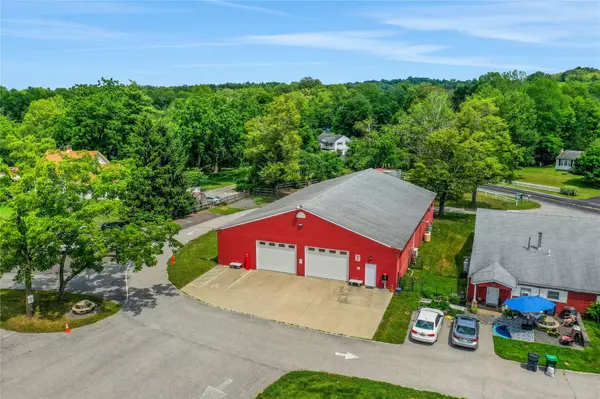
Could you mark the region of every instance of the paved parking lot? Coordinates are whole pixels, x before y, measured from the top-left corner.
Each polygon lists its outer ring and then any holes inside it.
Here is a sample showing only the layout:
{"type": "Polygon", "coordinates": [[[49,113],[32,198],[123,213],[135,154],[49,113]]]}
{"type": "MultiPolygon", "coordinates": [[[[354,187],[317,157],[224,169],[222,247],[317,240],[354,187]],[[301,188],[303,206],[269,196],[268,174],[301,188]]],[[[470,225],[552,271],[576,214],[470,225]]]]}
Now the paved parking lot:
{"type": "Polygon", "coordinates": [[[346,282],[308,277],[301,277],[289,274],[258,270],[238,270],[227,267],[217,266],[182,289],[185,293],[210,304],[223,308],[268,319],[328,332],[363,338],[372,338],[381,320],[391,298],[391,292],[378,289],[369,289],[362,287],[350,287],[346,282]]]}

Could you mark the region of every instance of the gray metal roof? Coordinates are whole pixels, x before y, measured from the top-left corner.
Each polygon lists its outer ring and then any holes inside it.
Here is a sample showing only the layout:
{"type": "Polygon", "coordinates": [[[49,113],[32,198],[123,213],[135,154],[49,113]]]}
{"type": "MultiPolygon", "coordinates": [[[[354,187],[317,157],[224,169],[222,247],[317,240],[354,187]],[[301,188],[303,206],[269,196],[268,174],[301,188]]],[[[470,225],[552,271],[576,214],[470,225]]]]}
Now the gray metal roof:
{"type": "Polygon", "coordinates": [[[318,141],[322,143],[334,143],[341,138],[344,137],[343,135],[326,133],[321,133],[318,137],[318,141]]]}
{"type": "Polygon", "coordinates": [[[556,159],[569,160],[574,160],[581,156],[583,153],[583,151],[565,150],[563,150],[556,159]]]}
{"type": "Polygon", "coordinates": [[[468,274],[475,280],[483,283],[486,277],[505,285],[514,287],[514,278],[518,284],[594,293],[600,293],[600,218],[550,215],[535,213],[498,211],[479,209],[477,215],[473,248],[468,274]],[[538,232],[542,232],[542,247],[537,250],[538,232]],[[529,236],[531,239],[531,248],[527,249],[529,236]]]}
{"type": "Polygon", "coordinates": [[[290,195],[247,214],[222,228],[226,228],[294,210],[299,208],[381,243],[392,247],[402,249],[422,219],[435,197],[435,193],[373,169],[369,169],[311,185],[290,195]]]}

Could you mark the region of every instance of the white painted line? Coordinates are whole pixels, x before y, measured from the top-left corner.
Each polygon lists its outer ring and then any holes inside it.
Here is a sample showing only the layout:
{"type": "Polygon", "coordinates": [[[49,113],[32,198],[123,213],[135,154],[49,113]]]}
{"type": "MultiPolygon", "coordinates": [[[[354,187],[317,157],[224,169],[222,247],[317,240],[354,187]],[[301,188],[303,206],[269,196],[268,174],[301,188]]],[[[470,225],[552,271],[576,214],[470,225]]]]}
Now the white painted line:
{"type": "Polygon", "coordinates": [[[224,269],[223,271],[216,276],[212,278],[207,281],[202,285],[199,287],[203,287],[205,286],[213,280],[215,279],[227,271],[229,269],[224,269]]]}
{"type": "Polygon", "coordinates": [[[234,282],[224,290],[226,291],[230,288],[236,284],[248,275],[249,275],[251,271],[249,269],[244,275],[234,282]]]}
{"type": "Polygon", "coordinates": [[[1,337],[0,339],[3,339],[16,333],[15,332],[14,330],[13,332],[11,332],[1,337]]]}
{"type": "Polygon", "coordinates": [[[133,263],[134,262],[130,261],[125,271],[125,276],[126,294],[126,299],[123,305],[127,304],[129,298],[128,289],[128,276],[127,276],[129,268],[130,268],[133,263]]]}
{"type": "Polygon", "coordinates": [[[227,396],[227,394],[223,391],[227,386],[233,382],[233,380],[229,379],[227,379],[222,383],[216,387],[216,388],[209,385],[205,390],[201,396],[200,399],[218,399],[227,396]]]}

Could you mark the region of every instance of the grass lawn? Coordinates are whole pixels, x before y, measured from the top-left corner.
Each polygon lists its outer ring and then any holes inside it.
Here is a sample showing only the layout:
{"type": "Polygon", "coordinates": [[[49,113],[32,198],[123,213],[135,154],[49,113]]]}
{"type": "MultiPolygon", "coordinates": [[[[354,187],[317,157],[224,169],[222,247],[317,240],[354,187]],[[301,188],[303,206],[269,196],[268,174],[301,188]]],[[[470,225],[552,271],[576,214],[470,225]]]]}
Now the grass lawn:
{"type": "Polygon", "coordinates": [[[0,206],[0,218],[4,218],[9,217],[12,211],[11,209],[5,206],[0,206]]]}
{"type": "Polygon", "coordinates": [[[400,344],[404,343],[411,319],[412,312],[418,309],[419,300],[421,299],[421,294],[417,292],[402,291],[399,295],[393,295],[380,324],[373,338],[374,341],[386,342],[396,344],[400,344]]]}
{"type": "Polygon", "coordinates": [[[177,288],[181,288],[194,280],[217,264],[217,232],[211,231],[191,241],[175,253],[175,263],[168,263],[167,271],[169,279],[177,288]]]}
{"type": "Polygon", "coordinates": [[[523,210],[539,208],[541,205],[537,202],[526,200],[519,201],[517,206],[514,201],[510,202],[503,201],[494,197],[493,194],[488,194],[480,191],[477,196],[477,202],[474,207],[471,203],[471,194],[465,194],[462,199],[454,201],[448,201],[446,204],[447,207],[474,209],[480,208],[502,210],[523,210]]]}
{"type": "MultiPolygon", "coordinates": [[[[412,276],[414,280],[414,290],[427,290],[433,293],[445,294],[456,293],[464,290],[466,286],[466,280],[459,277],[463,266],[464,256],[469,255],[472,249],[474,235],[475,215],[452,213],[447,213],[442,217],[434,218],[431,242],[427,243],[423,242],[419,250],[419,265],[422,261],[422,269],[414,268],[412,276]]],[[[403,288],[413,290],[411,277],[408,272],[403,279],[403,288]]]]}
{"type": "MultiPolygon", "coordinates": [[[[571,186],[579,188],[579,195],[571,198],[584,199],[600,196],[600,188],[584,183],[582,176],[575,175],[564,171],[556,171],[553,165],[542,167],[526,167],[519,171],[519,181],[557,187],[571,186]]],[[[518,186],[522,189],[529,189],[527,188],[518,186]]],[[[558,193],[548,192],[552,194],[556,194],[558,193]]]]}
{"type": "Polygon", "coordinates": [[[209,211],[215,213],[223,215],[227,215],[236,213],[242,211],[243,211],[243,209],[230,207],[228,206],[219,206],[211,208],[210,207],[209,211]]]}
{"type": "Polygon", "coordinates": [[[58,332],[64,331],[67,321],[71,329],[94,323],[112,315],[119,311],[122,307],[118,303],[93,296],[73,293],[66,293],[65,303],[61,304],[57,303],[58,292],[54,291],[33,291],[34,299],[34,316],[31,320],[25,317],[25,290],[0,289],[0,327],[9,330],[31,333],[58,332]],[[100,312],[84,318],[68,319],[65,314],[69,312],[73,304],[84,299],[90,300],[99,306],[100,312]]]}
{"type": "Polygon", "coordinates": [[[559,346],[536,343],[530,343],[493,336],[495,351],[497,355],[505,359],[526,363],[528,351],[540,354],[540,364],[545,367],[545,354],[549,354],[556,355],[559,360],[557,366],[558,369],[562,369],[592,373],[600,373],[600,325],[593,321],[586,320],[585,325],[590,338],[590,346],[583,350],[572,349],[568,347],[559,346]]]}
{"type": "Polygon", "coordinates": [[[284,375],[255,398],[258,399],[323,399],[327,398],[344,399],[434,399],[453,399],[457,398],[428,391],[422,391],[382,382],[321,372],[305,371],[294,371],[284,375]]]}
{"type": "Polygon", "coordinates": [[[201,187],[203,191],[211,190],[223,187],[234,185],[240,174],[240,169],[223,168],[220,172],[208,175],[208,182],[201,187]]]}
{"type": "Polygon", "coordinates": [[[276,201],[280,197],[261,196],[253,196],[252,199],[256,204],[260,206],[262,205],[276,201]]]}

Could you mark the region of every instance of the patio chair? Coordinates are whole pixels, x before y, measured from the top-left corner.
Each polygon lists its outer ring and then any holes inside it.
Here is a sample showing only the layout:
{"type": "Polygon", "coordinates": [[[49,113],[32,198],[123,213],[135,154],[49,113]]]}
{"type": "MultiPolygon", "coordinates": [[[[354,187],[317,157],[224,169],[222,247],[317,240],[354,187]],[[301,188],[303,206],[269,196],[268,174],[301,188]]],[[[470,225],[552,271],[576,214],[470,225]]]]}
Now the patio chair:
{"type": "Polygon", "coordinates": [[[571,331],[570,335],[566,335],[562,336],[559,340],[560,345],[572,345],[579,337],[581,331],[579,327],[575,325],[571,331]]]}

